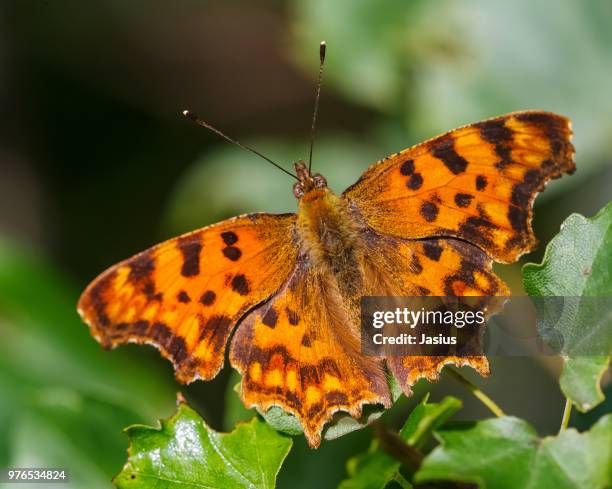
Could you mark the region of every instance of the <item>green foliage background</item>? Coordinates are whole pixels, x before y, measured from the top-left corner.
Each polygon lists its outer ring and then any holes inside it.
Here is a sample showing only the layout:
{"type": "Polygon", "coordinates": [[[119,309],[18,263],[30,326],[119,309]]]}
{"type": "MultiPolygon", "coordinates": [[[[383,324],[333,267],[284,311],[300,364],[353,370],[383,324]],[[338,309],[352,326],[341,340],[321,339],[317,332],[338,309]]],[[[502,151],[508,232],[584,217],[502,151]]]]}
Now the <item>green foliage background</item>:
{"type": "MultiPolygon", "coordinates": [[[[563,113],[574,120],[577,174],[552,184],[537,200],[534,225],[541,243],[548,243],[571,212],[592,216],[611,198],[612,170],[612,103],[608,86],[612,76],[612,3],[602,0],[583,2],[545,0],[436,2],[390,0],[182,1],[104,0],[99,2],[24,0],[0,3],[0,103],[3,113],[0,135],[0,466],[69,466],[74,487],[107,488],[125,461],[128,440],[120,431],[130,423],[151,423],[172,413],[178,389],[215,430],[228,429],[245,414],[233,403],[228,368],[213,382],[181,387],[173,382],[171,368],[149,347],[130,347],[103,353],[76,316],[75,306],[80,290],[102,269],[167,237],[244,212],[294,210],[289,180],[276,170],[181,119],[180,111],[188,106],[225,131],[286,164],[306,156],[319,41],[327,40],[328,52],[314,165],[339,192],[373,161],[453,127],[512,110],[539,108],[563,113]]],[[[553,434],[559,424],[563,397],[556,381],[562,365],[548,360],[496,358],[492,360],[493,377],[484,381],[465,371],[508,411],[527,420],[541,434],[553,434]]],[[[333,486],[347,477],[344,461],[367,450],[372,435],[367,429],[325,443],[317,452],[307,449],[302,438],[297,438],[279,476],[279,487],[333,486]]],[[[413,399],[400,401],[382,420],[399,429],[425,389],[436,402],[450,394],[466,399],[456,418],[475,420],[488,414],[445,378],[436,386],[418,385],[413,399]]],[[[609,373],[602,378],[606,400],[590,413],[574,415],[571,423],[583,430],[611,408],[609,373]]],[[[516,294],[522,292],[520,264],[497,268],[516,294]]],[[[544,247],[522,260],[540,261],[544,247]]]]}

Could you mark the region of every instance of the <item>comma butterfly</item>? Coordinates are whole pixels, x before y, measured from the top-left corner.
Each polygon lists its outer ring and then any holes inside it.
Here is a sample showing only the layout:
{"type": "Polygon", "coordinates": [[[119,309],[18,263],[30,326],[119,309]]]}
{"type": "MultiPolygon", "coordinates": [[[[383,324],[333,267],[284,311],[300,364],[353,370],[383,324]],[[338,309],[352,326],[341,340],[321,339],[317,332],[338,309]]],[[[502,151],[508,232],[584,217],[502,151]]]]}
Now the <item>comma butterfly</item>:
{"type": "MultiPolygon", "coordinates": [[[[96,339],[108,349],[129,342],[154,344],[174,364],[179,382],[214,378],[223,365],[225,348],[231,334],[230,364],[242,374],[241,395],[244,405],[265,411],[275,405],[297,417],[312,448],[320,444],[322,428],[338,410],[359,418],[364,404],[392,405],[386,373],[390,371],[406,394],[419,378],[437,379],[444,364],[470,365],[485,376],[489,371],[486,357],[368,357],[361,354],[359,341],[361,296],[410,296],[509,295],[508,287],[492,272],[492,262],[511,263],[537,244],[531,227],[533,201],[548,181],[575,170],[569,119],[544,111],[521,111],[464,126],[381,160],[370,167],[357,182],[338,196],[329,189],[325,179],[301,161],[294,164],[297,180],[292,189],[298,201],[298,213],[277,215],[262,213],[242,215],[166,241],[106,270],[85,289],[77,309],[96,339]]],[[[196,122],[209,126],[188,113],[196,122]]],[[[320,59],[323,67],[324,43],[320,59]]]]}

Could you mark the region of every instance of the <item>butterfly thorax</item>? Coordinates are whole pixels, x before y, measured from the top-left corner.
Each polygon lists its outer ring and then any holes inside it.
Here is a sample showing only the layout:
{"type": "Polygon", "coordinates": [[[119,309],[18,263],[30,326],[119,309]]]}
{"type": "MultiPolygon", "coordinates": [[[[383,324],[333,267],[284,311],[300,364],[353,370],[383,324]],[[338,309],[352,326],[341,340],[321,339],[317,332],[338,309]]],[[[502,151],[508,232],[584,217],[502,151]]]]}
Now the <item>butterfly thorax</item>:
{"type": "Polygon", "coordinates": [[[331,274],[335,280],[342,295],[346,297],[354,295],[362,279],[359,265],[362,247],[360,243],[359,235],[350,216],[346,203],[327,188],[313,188],[300,197],[297,224],[297,231],[299,238],[301,251],[306,255],[311,265],[323,273],[331,274]]]}

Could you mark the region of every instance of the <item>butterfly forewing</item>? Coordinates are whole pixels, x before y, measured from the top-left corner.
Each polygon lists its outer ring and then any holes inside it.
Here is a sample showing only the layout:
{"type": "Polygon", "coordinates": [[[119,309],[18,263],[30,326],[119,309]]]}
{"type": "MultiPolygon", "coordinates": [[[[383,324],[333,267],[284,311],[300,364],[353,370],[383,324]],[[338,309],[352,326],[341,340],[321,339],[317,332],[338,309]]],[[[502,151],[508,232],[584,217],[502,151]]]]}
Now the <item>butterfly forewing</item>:
{"type": "Polygon", "coordinates": [[[403,151],[375,164],[366,171],[359,181],[344,192],[344,196],[373,229],[383,234],[407,238],[419,238],[440,236],[460,238],[481,248],[498,262],[509,263],[534,247],[536,242],[531,226],[533,199],[548,181],[574,171],[570,122],[567,118],[546,112],[529,111],[510,114],[460,128],[403,151]]]}
{"type": "Polygon", "coordinates": [[[238,217],[189,233],[156,246],[110,268],[93,281],[80,298],[78,309],[82,317],[90,326],[93,335],[106,347],[113,347],[127,342],[150,343],[158,347],[165,356],[173,361],[178,379],[186,383],[196,378],[211,379],[222,366],[226,342],[237,321],[253,306],[267,299],[282,286],[295,264],[296,250],[292,232],[295,215],[252,214],[238,217]]]}

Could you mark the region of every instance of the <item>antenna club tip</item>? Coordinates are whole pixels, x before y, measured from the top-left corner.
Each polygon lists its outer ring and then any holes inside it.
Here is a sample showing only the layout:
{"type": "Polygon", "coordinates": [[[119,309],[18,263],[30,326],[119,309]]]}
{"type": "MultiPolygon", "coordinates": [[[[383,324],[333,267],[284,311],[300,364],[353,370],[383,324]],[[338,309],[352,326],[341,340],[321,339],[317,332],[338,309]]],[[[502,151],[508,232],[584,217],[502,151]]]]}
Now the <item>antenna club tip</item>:
{"type": "Polygon", "coordinates": [[[183,110],[182,113],[183,116],[194,121],[197,119],[197,116],[188,110],[183,110]]]}

